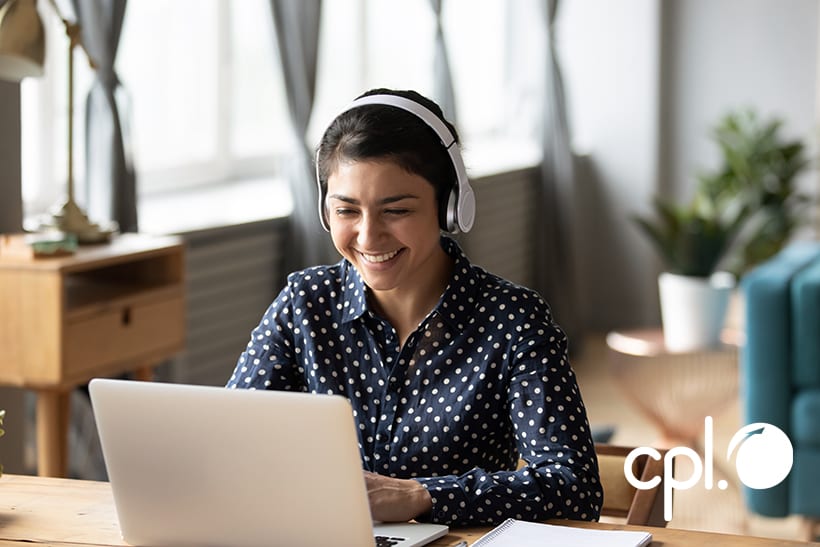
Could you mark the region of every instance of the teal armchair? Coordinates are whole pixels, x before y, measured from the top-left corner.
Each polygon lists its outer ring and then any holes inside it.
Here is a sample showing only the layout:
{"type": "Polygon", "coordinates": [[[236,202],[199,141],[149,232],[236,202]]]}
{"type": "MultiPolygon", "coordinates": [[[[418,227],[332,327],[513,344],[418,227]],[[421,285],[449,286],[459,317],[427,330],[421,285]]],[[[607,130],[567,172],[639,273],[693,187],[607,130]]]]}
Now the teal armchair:
{"type": "Polygon", "coordinates": [[[800,242],[791,245],[746,275],[741,282],[745,303],[745,319],[746,341],[741,353],[741,385],[744,424],[763,422],[777,426],[788,435],[794,450],[793,468],[784,481],[773,488],[762,490],[744,489],[744,498],[748,508],[755,514],[772,517],[784,517],[788,515],[804,515],[810,522],[820,520],[820,242],[800,242]]]}

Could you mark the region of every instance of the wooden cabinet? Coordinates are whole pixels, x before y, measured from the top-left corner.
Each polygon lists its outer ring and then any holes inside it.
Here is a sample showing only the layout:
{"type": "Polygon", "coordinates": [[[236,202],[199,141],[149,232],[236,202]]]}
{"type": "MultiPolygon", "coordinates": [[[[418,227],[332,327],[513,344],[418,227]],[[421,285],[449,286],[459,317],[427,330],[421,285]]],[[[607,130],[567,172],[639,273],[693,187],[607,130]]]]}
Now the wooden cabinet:
{"type": "Polygon", "coordinates": [[[67,466],[66,441],[70,391],[94,377],[133,372],[138,378],[149,379],[152,367],[182,349],[185,335],[184,248],[179,238],[123,234],[106,244],[80,247],[75,255],[63,257],[35,258],[0,257],[0,383],[37,391],[38,474],[63,476],[67,466]]]}

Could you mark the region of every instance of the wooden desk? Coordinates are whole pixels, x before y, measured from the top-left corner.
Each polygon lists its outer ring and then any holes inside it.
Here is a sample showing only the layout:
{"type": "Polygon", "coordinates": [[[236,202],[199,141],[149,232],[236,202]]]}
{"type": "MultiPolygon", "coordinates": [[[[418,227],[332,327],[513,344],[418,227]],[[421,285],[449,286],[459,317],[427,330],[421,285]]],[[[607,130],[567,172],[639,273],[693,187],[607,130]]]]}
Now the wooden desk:
{"type": "Polygon", "coordinates": [[[31,389],[37,392],[37,420],[38,474],[48,476],[65,476],[67,469],[67,438],[71,390],[95,377],[133,372],[141,379],[150,379],[152,367],[182,349],[184,341],[184,248],[179,238],[124,234],[105,244],[80,247],[75,255],[49,258],[21,258],[13,256],[0,256],[0,384],[31,389]]]}
{"type": "MultiPolygon", "coordinates": [[[[18,547],[35,542],[61,547],[114,546],[126,545],[120,537],[110,484],[103,482],[11,475],[4,475],[0,480],[0,547],[18,547]]],[[[646,530],[652,531],[655,546],[672,547],[709,545],[713,547],[767,547],[779,545],[807,545],[807,543],[732,535],[669,529],[567,521],[552,521],[551,523],[587,528],[610,529],[646,530]]],[[[471,544],[488,530],[488,528],[452,529],[447,536],[433,543],[433,547],[450,547],[465,539],[471,544]]]]}

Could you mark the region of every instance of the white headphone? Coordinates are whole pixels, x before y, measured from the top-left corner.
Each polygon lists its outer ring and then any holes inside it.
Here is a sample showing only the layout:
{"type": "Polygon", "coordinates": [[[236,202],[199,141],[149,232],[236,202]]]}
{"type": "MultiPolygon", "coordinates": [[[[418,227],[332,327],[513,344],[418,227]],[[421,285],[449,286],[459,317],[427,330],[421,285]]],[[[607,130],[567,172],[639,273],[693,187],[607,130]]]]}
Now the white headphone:
{"type": "MultiPolygon", "coordinates": [[[[444,218],[446,225],[441,227],[450,233],[467,232],[473,227],[475,215],[475,196],[470,184],[459,148],[454,136],[443,121],[429,109],[413,100],[390,94],[376,94],[356,99],[336,116],[356,108],[367,105],[381,105],[392,106],[412,113],[433,129],[448,153],[456,174],[457,182],[448,196],[444,218]]],[[[317,148],[316,159],[316,178],[319,189],[318,207],[321,224],[325,230],[330,231],[326,215],[325,196],[319,175],[319,152],[317,148]]]]}

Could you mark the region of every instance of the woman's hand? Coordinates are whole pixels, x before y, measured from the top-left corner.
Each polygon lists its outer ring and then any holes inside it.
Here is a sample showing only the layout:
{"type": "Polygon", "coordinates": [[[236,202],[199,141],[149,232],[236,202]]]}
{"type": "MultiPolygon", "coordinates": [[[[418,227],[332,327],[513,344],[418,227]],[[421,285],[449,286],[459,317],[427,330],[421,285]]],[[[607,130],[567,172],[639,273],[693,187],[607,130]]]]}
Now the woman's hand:
{"type": "Polygon", "coordinates": [[[430,511],[432,507],[432,499],[428,491],[417,481],[410,479],[397,479],[366,471],[364,473],[371,512],[373,520],[384,522],[404,522],[430,511]]]}

